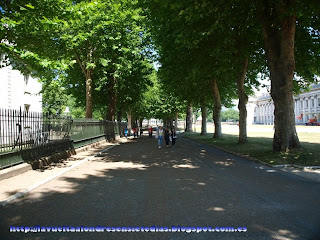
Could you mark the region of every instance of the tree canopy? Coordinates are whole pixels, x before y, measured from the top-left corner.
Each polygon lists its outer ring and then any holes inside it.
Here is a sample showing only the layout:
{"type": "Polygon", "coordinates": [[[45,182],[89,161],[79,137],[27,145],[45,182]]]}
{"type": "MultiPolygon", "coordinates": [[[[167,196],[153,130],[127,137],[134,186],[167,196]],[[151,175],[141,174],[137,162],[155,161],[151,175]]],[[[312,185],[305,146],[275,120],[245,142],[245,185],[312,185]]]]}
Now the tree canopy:
{"type": "MultiPolygon", "coordinates": [[[[136,1],[78,1],[64,0],[56,1],[47,0],[43,1],[30,1],[27,5],[21,1],[9,1],[1,4],[1,29],[2,41],[0,47],[10,58],[10,62],[15,64],[16,68],[25,72],[31,72],[44,80],[44,82],[58,81],[66,91],[74,96],[78,106],[86,106],[86,117],[91,118],[94,110],[114,120],[116,109],[117,96],[122,96],[119,100],[119,108],[130,104],[130,100],[136,102],[140,100],[142,93],[150,82],[148,77],[152,71],[152,64],[147,55],[148,35],[144,28],[143,18],[139,13],[139,9],[135,7],[136,1]]],[[[56,85],[56,83],[45,83],[46,87],[56,85]]]]}
{"type": "MultiPolygon", "coordinates": [[[[320,73],[320,31],[320,12],[319,1],[309,0],[250,1],[230,0],[221,1],[135,0],[79,1],[65,0],[31,0],[27,3],[21,0],[1,1],[0,8],[1,20],[0,29],[1,39],[0,50],[8,55],[11,64],[22,71],[31,73],[41,78],[46,89],[56,89],[57,94],[62,90],[72,95],[76,105],[85,108],[85,116],[91,118],[93,113],[110,120],[121,119],[126,112],[139,119],[153,117],[165,119],[174,118],[178,112],[182,112],[192,106],[203,109],[212,108],[215,125],[215,137],[221,137],[221,106],[229,107],[233,99],[239,99],[239,143],[246,143],[246,106],[249,95],[253,93],[253,88],[259,86],[259,76],[271,80],[271,95],[275,104],[275,130],[273,147],[275,151],[287,151],[301,147],[295,130],[293,109],[292,94],[310,85],[320,73]],[[156,74],[152,65],[152,61],[158,61],[160,67],[156,74]]],[[[55,94],[47,94],[45,98],[58,102],[55,94]]]]}

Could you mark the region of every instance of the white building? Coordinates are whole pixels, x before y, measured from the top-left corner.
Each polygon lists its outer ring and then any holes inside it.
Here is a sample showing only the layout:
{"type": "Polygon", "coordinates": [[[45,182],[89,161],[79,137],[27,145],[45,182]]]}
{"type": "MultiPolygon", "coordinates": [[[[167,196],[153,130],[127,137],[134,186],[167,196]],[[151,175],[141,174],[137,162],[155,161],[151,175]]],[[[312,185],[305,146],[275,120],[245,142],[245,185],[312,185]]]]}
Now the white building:
{"type": "Polygon", "coordinates": [[[153,118],[149,119],[148,121],[148,119],[144,119],[142,123],[143,126],[152,126],[154,127],[158,125],[162,125],[163,124],[162,120],[157,119],[153,118]]]}
{"type": "Polygon", "coordinates": [[[316,117],[317,117],[318,120],[320,116],[320,84],[318,84],[313,86],[309,92],[305,92],[301,94],[298,96],[294,97],[295,105],[295,109],[296,123],[298,124],[302,124],[308,122],[309,119],[316,117]]]}
{"type": "Polygon", "coordinates": [[[254,110],[256,106],[256,99],[254,99],[250,97],[249,98],[246,106],[247,110],[247,124],[254,124],[254,119],[255,115],[254,114],[254,110]]]}
{"type": "MultiPolygon", "coordinates": [[[[5,109],[19,109],[31,111],[36,112],[42,112],[42,97],[40,93],[41,89],[41,84],[35,79],[28,75],[23,75],[20,71],[12,69],[12,66],[8,66],[6,67],[0,68],[0,108],[5,109]]],[[[4,55],[2,55],[1,60],[3,59],[4,55]]]]}
{"type": "MultiPolygon", "coordinates": [[[[301,93],[297,96],[293,96],[294,102],[295,120],[296,124],[303,124],[307,123],[309,119],[315,118],[316,116],[318,120],[320,116],[320,84],[312,86],[310,91],[301,93]]],[[[269,94],[265,94],[258,98],[255,103],[254,111],[254,115],[253,124],[260,124],[273,125],[274,121],[274,106],[272,98],[269,94]]]]}

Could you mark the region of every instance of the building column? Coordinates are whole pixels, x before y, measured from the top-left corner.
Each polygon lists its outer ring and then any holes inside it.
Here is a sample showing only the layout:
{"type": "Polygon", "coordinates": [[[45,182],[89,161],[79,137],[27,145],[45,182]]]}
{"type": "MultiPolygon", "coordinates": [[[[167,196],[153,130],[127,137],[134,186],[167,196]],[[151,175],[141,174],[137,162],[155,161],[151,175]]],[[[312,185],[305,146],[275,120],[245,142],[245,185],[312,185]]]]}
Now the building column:
{"type": "Polygon", "coordinates": [[[261,124],[264,124],[264,117],[265,113],[264,110],[264,106],[262,103],[261,107],[261,111],[262,109],[261,114],[261,124]]]}
{"type": "Polygon", "coordinates": [[[318,104],[317,99],[318,101],[318,97],[316,94],[314,97],[314,113],[316,117],[317,115],[317,108],[318,104]]]}
{"type": "Polygon", "coordinates": [[[262,120],[262,107],[263,106],[259,105],[259,124],[261,124],[262,120]]]}
{"type": "Polygon", "coordinates": [[[302,122],[305,123],[306,123],[306,119],[305,110],[306,107],[305,100],[304,98],[302,101],[303,106],[302,104],[303,111],[303,115],[302,122]]]}
{"type": "Polygon", "coordinates": [[[269,125],[272,125],[272,115],[273,117],[272,107],[271,103],[269,103],[269,125]]]}
{"type": "Polygon", "coordinates": [[[315,116],[317,116],[317,121],[320,122],[319,117],[318,110],[317,112],[318,104],[319,104],[318,101],[318,95],[315,95],[315,103],[314,108],[315,116]]]}
{"type": "Polygon", "coordinates": [[[265,103],[263,108],[264,110],[264,117],[263,120],[264,118],[263,123],[265,126],[267,121],[266,118],[267,120],[266,114],[267,116],[267,108],[265,103]]]}
{"type": "Polygon", "coordinates": [[[308,119],[312,118],[313,117],[311,113],[311,98],[309,97],[307,98],[308,104],[308,109],[309,115],[308,119]]]}
{"type": "Polygon", "coordinates": [[[296,125],[298,122],[297,115],[298,117],[298,115],[297,100],[295,99],[293,99],[294,103],[294,119],[295,117],[294,121],[296,125]]]}
{"type": "MultiPolygon", "coordinates": [[[[299,105],[300,101],[299,103],[299,99],[296,99],[295,103],[296,101],[296,117],[300,116],[300,112],[299,105]]],[[[299,119],[296,118],[296,124],[300,123],[299,122],[299,119]]]]}
{"type": "Polygon", "coordinates": [[[268,104],[266,104],[266,113],[265,117],[266,115],[266,120],[265,124],[268,125],[268,115],[269,117],[268,108],[268,104]]]}

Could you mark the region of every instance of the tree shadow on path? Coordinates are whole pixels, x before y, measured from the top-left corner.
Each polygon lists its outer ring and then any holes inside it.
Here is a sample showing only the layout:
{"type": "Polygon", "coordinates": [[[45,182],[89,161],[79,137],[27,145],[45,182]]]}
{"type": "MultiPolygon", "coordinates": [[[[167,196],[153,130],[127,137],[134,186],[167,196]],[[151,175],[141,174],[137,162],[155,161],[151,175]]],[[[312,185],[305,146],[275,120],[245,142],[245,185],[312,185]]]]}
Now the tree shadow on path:
{"type": "MultiPolygon", "coordinates": [[[[250,186],[246,186],[252,179],[235,170],[245,168],[241,165],[243,160],[194,142],[180,138],[176,148],[158,148],[156,140],[143,137],[113,148],[97,157],[93,160],[34,190],[29,195],[10,204],[1,209],[1,231],[6,234],[0,239],[214,239],[286,239],[298,239],[302,236],[312,238],[316,231],[314,223],[319,220],[319,215],[310,216],[307,222],[305,214],[299,215],[303,210],[297,209],[300,198],[292,201],[288,198],[295,195],[297,190],[306,191],[303,196],[304,202],[316,207],[319,197],[319,186],[315,186],[310,182],[301,182],[294,187],[289,185],[289,180],[276,188],[276,192],[261,190],[261,184],[267,184],[264,178],[268,173],[256,170],[257,183],[250,186]],[[112,232],[96,233],[71,233],[61,232],[39,233],[8,233],[10,226],[79,226],[150,227],[155,226],[172,227],[173,225],[201,227],[246,227],[248,232],[217,232],[187,233],[183,232],[171,233],[141,233],[116,233],[112,232]],[[275,195],[272,201],[264,194],[275,195]],[[283,195],[276,195],[281,189],[283,195]],[[282,199],[284,194],[289,200],[282,199]]],[[[250,162],[250,172],[259,165],[250,162]]],[[[275,175],[275,178],[282,178],[282,175],[275,175]]]]}

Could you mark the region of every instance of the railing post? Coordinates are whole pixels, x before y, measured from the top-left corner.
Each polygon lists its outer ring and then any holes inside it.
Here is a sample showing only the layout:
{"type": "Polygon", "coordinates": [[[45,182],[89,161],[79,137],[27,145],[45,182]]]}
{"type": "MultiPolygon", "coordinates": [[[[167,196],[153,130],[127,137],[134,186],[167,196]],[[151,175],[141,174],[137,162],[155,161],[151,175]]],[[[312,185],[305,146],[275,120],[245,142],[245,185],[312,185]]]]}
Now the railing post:
{"type": "Polygon", "coordinates": [[[19,144],[19,149],[22,150],[22,111],[20,106],[18,118],[19,119],[18,122],[19,136],[18,140],[19,138],[20,142],[17,140],[17,144],[19,144]]]}

